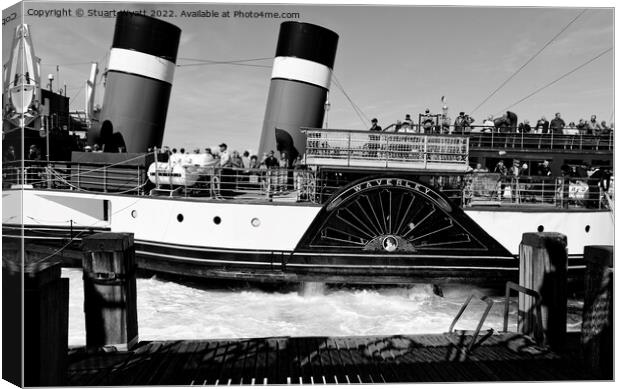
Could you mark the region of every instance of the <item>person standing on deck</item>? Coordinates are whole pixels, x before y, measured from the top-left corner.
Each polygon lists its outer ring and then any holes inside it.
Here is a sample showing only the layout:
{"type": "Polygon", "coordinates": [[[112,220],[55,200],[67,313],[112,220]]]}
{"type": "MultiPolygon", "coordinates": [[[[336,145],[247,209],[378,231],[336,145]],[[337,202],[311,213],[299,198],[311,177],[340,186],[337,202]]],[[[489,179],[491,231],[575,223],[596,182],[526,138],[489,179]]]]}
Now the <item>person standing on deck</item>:
{"type": "Polygon", "coordinates": [[[226,167],[230,166],[231,162],[231,157],[227,149],[227,147],[226,143],[223,143],[219,145],[220,166],[225,167],[226,167]]]}
{"type": "Polygon", "coordinates": [[[531,127],[529,123],[529,120],[524,120],[524,122],[520,124],[519,125],[518,130],[521,134],[522,133],[526,134],[531,132],[531,127]]]}
{"type": "Polygon", "coordinates": [[[562,134],[563,130],[566,125],[564,121],[561,117],[561,115],[559,112],[555,114],[555,118],[551,120],[550,126],[551,132],[555,135],[562,134]]]}
{"type": "Polygon", "coordinates": [[[597,119],[596,115],[592,115],[590,120],[587,124],[587,134],[590,135],[600,135],[601,129],[601,127],[599,123],[598,123],[596,119],[597,119]]]}
{"type": "Polygon", "coordinates": [[[486,120],[484,120],[482,124],[485,126],[482,130],[483,133],[491,133],[494,131],[495,127],[494,121],[492,115],[489,115],[486,120]]]}
{"type": "Polygon", "coordinates": [[[492,172],[497,173],[499,173],[498,185],[499,189],[498,198],[500,201],[502,200],[505,188],[505,183],[507,178],[508,170],[504,164],[504,160],[500,160],[496,165],[494,171],[492,172]]]}
{"type": "Polygon", "coordinates": [[[536,133],[540,133],[544,134],[548,133],[549,129],[549,122],[547,121],[545,116],[542,116],[541,119],[538,120],[536,126],[536,133]]]}
{"type": "Polygon", "coordinates": [[[469,127],[474,121],[474,119],[468,115],[465,114],[465,112],[460,112],[458,117],[455,119],[454,128],[454,133],[457,134],[462,134],[471,130],[471,127],[469,127]]]}
{"type": "Polygon", "coordinates": [[[506,112],[505,116],[508,122],[508,127],[510,132],[515,133],[517,130],[518,122],[518,118],[517,114],[511,111],[506,111],[506,112]]]}
{"type": "Polygon", "coordinates": [[[424,115],[421,115],[420,125],[421,125],[423,134],[424,133],[431,133],[435,132],[434,129],[435,125],[435,121],[433,117],[430,113],[430,109],[426,108],[424,115]]]}
{"type": "Polygon", "coordinates": [[[6,154],[3,157],[3,163],[10,162],[12,162],[16,160],[15,149],[14,151],[14,146],[10,145],[7,150],[6,154]]]}
{"type": "Polygon", "coordinates": [[[406,114],[405,120],[403,121],[403,125],[407,125],[412,128],[413,126],[413,122],[410,116],[410,114],[406,114]]]}
{"type": "MultiPolygon", "coordinates": [[[[377,151],[376,151],[379,147],[380,135],[371,134],[369,137],[370,142],[367,148],[370,150],[369,155],[373,157],[377,155],[377,151]]],[[[382,127],[378,125],[378,121],[376,117],[371,120],[371,126],[369,130],[372,133],[378,133],[383,131],[382,127]]]]}
{"type": "Polygon", "coordinates": [[[599,208],[601,205],[600,201],[601,199],[601,188],[605,193],[609,188],[610,179],[611,175],[607,169],[604,170],[600,168],[594,168],[593,172],[590,175],[588,179],[588,200],[586,204],[586,208],[599,208]]]}
{"type": "Polygon", "coordinates": [[[380,132],[382,131],[382,127],[378,125],[378,120],[375,118],[374,117],[371,121],[371,126],[369,129],[369,131],[380,132]]]}
{"type": "Polygon", "coordinates": [[[248,168],[250,163],[250,152],[247,150],[245,150],[242,155],[243,165],[244,168],[248,168]]]}
{"type": "Polygon", "coordinates": [[[600,125],[601,126],[601,130],[600,135],[609,135],[611,131],[610,127],[608,127],[606,121],[602,121],[600,125]]]}
{"type": "Polygon", "coordinates": [[[272,197],[272,192],[276,189],[277,181],[277,169],[279,166],[279,162],[277,158],[275,158],[273,149],[272,149],[262,163],[267,170],[265,178],[266,182],[268,196],[272,197]]]}
{"type": "Polygon", "coordinates": [[[584,135],[587,133],[588,126],[584,119],[579,119],[579,121],[577,125],[576,124],[576,128],[578,132],[579,133],[577,134],[584,135]]]}

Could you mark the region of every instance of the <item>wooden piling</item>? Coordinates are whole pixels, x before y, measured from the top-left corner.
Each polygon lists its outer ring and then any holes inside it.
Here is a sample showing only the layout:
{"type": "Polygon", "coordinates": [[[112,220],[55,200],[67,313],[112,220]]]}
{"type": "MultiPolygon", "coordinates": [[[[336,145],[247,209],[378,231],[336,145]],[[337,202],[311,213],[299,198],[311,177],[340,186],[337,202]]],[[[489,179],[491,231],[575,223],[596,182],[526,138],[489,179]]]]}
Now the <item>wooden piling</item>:
{"type": "Polygon", "coordinates": [[[26,387],[39,386],[65,386],[67,381],[68,318],[69,294],[69,280],[61,277],[61,262],[38,262],[24,266],[24,382],[26,387]]]}
{"type": "MultiPolygon", "coordinates": [[[[541,297],[542,328],[543,332],[543,344],[557,350],[563,347],[566,337],[567,313],[567,240],[564,234],[550,232],[541,233],[524,233],[519,248],[520,261],[519,284],[524,287],[538,292],[541,297]]],[[[519,304],[518,331],[524,334],[535,335],[535,315],[536,309],[534,297],[524,294],[519,294],[519,304]]]]}
{"type": "Polygon", "coordinates": [[[136,295],[136,267],[133,234],[129,233],[97,233],[83,239],[83,258],[84,306],[86,329],[86,346],[91,347],[113,346],[120,350],[130,349],[138,340],[137,308],[136,295]]]}
{"type": "Polygon", "coordinates": [[[613,380],[613,256],[613,246],[586,246],[583,251],[586,264],[585,279],[585,289],[581,341],[585,365],[599,378],[613,380]]]}

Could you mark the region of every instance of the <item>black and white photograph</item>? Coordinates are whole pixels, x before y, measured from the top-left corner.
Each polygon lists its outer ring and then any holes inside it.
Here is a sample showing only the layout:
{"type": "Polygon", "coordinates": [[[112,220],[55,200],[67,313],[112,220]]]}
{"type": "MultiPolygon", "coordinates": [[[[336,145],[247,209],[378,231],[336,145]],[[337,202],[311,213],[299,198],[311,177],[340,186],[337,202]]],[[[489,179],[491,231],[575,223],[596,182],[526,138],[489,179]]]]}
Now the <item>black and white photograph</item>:
{"type": "Polygon", "coordinates": [[[612,383],[614,379],[614,237],[615,7],[612,2],[528,4],[287,2],[45,1],[2,2],[2,379],[6,387],[77,386],[383,385],[433,383],[612,383]]]}

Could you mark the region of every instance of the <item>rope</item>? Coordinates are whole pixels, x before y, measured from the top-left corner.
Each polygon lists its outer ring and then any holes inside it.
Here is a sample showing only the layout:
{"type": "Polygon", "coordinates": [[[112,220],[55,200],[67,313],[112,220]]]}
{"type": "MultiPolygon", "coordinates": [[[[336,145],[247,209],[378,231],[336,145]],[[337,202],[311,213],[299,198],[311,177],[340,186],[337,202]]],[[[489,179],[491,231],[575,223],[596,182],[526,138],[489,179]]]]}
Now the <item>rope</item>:
{"type": "MultiPolygon", "coordinates": [[[[112,164],[93,169],[92,170],[82,171],[76,174],[71,174],[65,177],[66,178],[79,177],[79,176],[105,169],[109,168],[129,162],[143,157],[143,156],[149,154],[147,153],[142,153],[137,156],[112,164]]],[[[36,184],[47,183],[48,180],[42,180],[38,181],[35,181],[28,183],[32,185],[36,184]]],[[[44,166],[40,166],[38,167],[42,167],[44,166]]]]}
{"type": "Polygon", "coordinates": [[[530,94],[521,99],[505,108],[501,111],[503,112],[531,97],[543,90],[552,85],[571,74],[584,67],[590,63],[601,57],[605,54],[614,49],[611,47],[589,60],[570,71],[564,74],[551,82],[536,90],[530,94]]]}
{"type": "Polygon", "coordinates": [[[223,61],[219,61],[206,59],[184,58],[179,58],[179,60],[186,60],[200,62],[193,64],[176,64],[177,67],[201,66],[208,65],[234,65],[241,66],[262,67],[267,68],[272,67],[267,65],[248,64],[244,62],[249,62],[265,60],[270,60],[274,57],[265,57],[263,58],[258,58],[246,59],[223,61]]]}
{"type": "Polygon", "coordinates": [[[343,94],[349,102],[353,108],[358,117],[361,121],[363,126],[366,127],[367,125],[370,121],[368,118],[362,111],[353,101],[344,89],[344,88],[338,80],[335,74],[332,74],[333,76],[334,83],[336,86],[343,94]]]}
{"type": "Polygon", "coordinates": [[[571,25],[588,10],[585,9],[579,14],[565,26],[549,41],[524,64],[518,69],[509,77],[498,87],[479,104],[471,112],[472,114],[486,102],[494,95],[532,61],[554,41],[571,25]]]}
{"type": "MultiPolygon", "coordinates": [[[[67,181],[64,177],[52,169],[48,169],[52,174],[56,176],[57,179],[66,185],[80,192],[92,194],[101,194],[101,191],[90,191],[76,186],[67,181]]],[[[123,194],[131,192],[136,191],[148,184],[148,180],[142,184],[130,189],[124,191],[116,192],[109,192],[107,193],[119,194],[123,194]]]]}

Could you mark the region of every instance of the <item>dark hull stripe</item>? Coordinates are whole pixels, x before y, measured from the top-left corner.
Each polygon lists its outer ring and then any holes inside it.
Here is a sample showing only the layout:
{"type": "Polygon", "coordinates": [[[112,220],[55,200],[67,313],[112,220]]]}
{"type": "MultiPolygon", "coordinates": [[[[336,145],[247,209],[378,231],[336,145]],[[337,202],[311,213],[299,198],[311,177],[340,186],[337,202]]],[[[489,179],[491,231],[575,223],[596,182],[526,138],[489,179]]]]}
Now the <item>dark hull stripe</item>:
{"type": "MultiPolygon", "coordinates": [[[[276,269],[279,274],[284,268],[291,272],[321,272],[332,273],[338,269],[356,274],[363,274],[369,270],[379,273],[366,274],[370,276],[387,276],[398,275],[400,271],[427,271],[458,277],[459,272],[473,273],[482,278],[487,272],[494,274],[498,272],[511,275],[519,270],[518,258],[471,256],[473,257],[455,256],[448,258],[444,256],[422,255],[392,256],[382,256],[330,253],[297,253],[286,251],[237,250],[173,244],[135,240],[136,254],[142,257],[150,258],[154,261],[165,261],[191,263],[209,268],[242,269],[256,269],[271,270],[276,269]]],[[[25,226],[26,241],[41,242],[46,240],[51,242],[70,239],[71,228],[48,226],[25,226]],[[50,236],[50,231],[55,232],[54,236],[50,236]]],[[[582,256],[572,254],[569,258],[569,271],[582,271],[585,267],[582,256]]],[[[5,225],[2,238],[19,239],[20,235],[14,234],[22,227],[5,225]]],[[[110,230],[99,228],[95,229],[73,228],[74,240],[81,240],[83,236],[75,238],[77,234],[100,232],[110,230]]]]}

